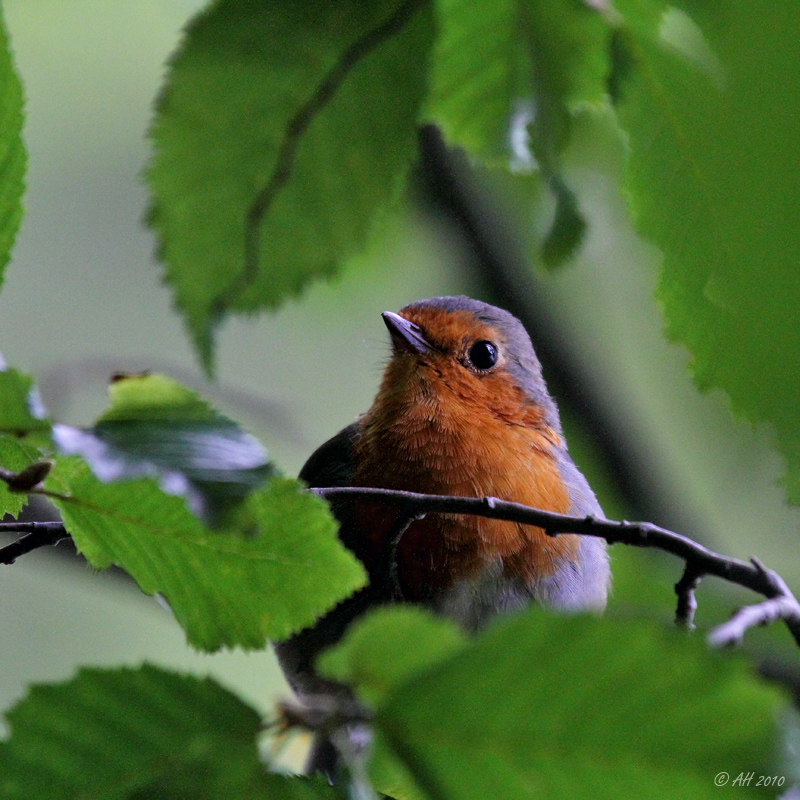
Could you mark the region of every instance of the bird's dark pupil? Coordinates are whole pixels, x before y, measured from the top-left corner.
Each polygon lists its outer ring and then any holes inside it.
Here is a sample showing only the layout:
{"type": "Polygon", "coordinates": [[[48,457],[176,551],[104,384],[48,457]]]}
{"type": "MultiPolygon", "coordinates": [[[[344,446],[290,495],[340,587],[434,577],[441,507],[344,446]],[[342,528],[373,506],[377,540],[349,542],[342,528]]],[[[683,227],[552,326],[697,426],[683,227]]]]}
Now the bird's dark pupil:
{"type": "Polygon", "coordinates": [[[497,361],[498,355],[496,346],[490,341],[483,340],[475,343],[471,348],[469,352],[469,357],[470,361],[475,368],[481,370],[487,370],[494,366],[497,361]]]}

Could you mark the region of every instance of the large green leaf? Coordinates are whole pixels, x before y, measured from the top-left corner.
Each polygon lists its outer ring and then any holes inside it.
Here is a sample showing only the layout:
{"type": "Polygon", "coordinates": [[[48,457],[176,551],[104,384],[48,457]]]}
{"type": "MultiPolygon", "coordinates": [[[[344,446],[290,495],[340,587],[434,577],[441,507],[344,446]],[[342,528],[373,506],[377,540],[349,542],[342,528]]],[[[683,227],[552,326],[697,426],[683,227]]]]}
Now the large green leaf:
{"type": "Polygon", "coordinates": [[[6,714],[12,732],[9,740],[0,747],[0,795],[6,800],[17,798],[28,800],[146,800],[177,800],[181,798],[247,800],[308,800],[336,796],[322,783],[267,774],[259,759],[257,739],[262,723],[257,713],[211,679],[194,679],[145,665],[136,669],[82,669],[75,678],[63,684],[34,686],[27,697],[6,714]]]}
{"type": "MultiPolygon", "coordinates": [[[[385,778],[393,772],[404,797],[426,796],[432,800],[549,797],[668,797],[718,798],[722,790],[713,783],[718,772],[767,771],[774,746],[777,693],[754,678],[742,660],[707,650],[703,641],[641,621],[552,616],[537,610],[503,619],[469,643],[434,644],[443,622],[401,609],[363,620],[336,651],[321,661],[330,676],[350,682],[376,708],[375,727],[378,745],[373,773],[385,778]]],[[[738,796],[763,796],[753,788],[733,787],[738,796]]]]}
{"type": "Polygon", "coordinates": [[[710,3],[684,2],[680,10],[657,0],[621,0],[615,4],[625,20],[619,38],[629,73],[620,85],[619,114],[630,144],[627,186],[640,230],[661,248],[665,256],[658,294],[664,306],[669,336],[691,349],[693,374],[701,389],[720,387],[727,392],[734,411],[754,422],[767,421],[775,426],[779,448],[789,464],[785,482],[791,502],[800,503],[800,269],[800,151],[797,134],[800,111],[800,6],[794,3],[761,3],[751,0],[710,3]]]}
{"type": "Polygon", "coordinates": [[[158,476],[165,491],[185,497],[194,511],[205,521],[216,526],[222,523],[230,509],[274,472],[262,445],[196,393],[164,375],[133,375],[118,378],[110,386],[111,405],[90,429],[81,430],[62,425],[54,425],[53,438],[63,452],[82,455],[99,478],[105,482],[143,476],[158,476]]]}
{"type": "Polygon", "coordinates": [[[337,542],[336,525],[325,504],[293,480],[276,479],[250,494],[239,510],[238,525],[222,531],[210,531],[187,508],[183,499],[165,494],[149,479],[106,484],[99,482],[84,463],[74,460],[58,461],[45,486],[68,497],[56,501],[65,524],[79,551],[99,570],[115,564],[127,571],[146,594],[162,593],[191,642],[197,648],[212,651],[222,647],[262,648],[268,639],[281,639],[309,624],[364,583],[364,572],[357,560],[337,542]]]}
{"type": "Polygon", "coordinates": [[[246,0],[221,0],[192,20],[180,50],[173,59],[152,130],[155,153],[147,175],[153,196],[151,222],[158,235],[166,273],[206,367],[211,366],[213,329],[227,311],[273,307],[295,294],[314,277],[330,276],[342,261],[363,245],[376,212],[394,198],[415,152],[417,115],[424,91],[433,24],[429,3],[396,0],[288,3],[253,3],[246,0]]]}
{"type": "Polygon", "coordinates": [[[0,108],[0,285],[2,285],[3,273],[9,257],[23,213],[21,200],[24,189],[24,179],[26,164],[26,155],[21,136],[23,121],[23,96],[21,84],[13,66],[5,24],[0,13],[0,97],[2,101],[0,108]]]}

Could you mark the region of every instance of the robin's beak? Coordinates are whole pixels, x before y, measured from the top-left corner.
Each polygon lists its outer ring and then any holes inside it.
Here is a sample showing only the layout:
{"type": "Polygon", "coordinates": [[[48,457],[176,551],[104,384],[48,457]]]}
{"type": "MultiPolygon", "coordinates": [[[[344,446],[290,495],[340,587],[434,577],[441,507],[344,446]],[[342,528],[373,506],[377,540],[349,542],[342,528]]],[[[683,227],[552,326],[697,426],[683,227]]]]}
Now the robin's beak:
{"type": "Polygon", "coordinates": [[[426,354],[434,350],[430,343],[425,339],[419,327],[396,313],[386,311],[381,315],[391,335],[393,344],[397,351],[415,354],[426,354]]]}

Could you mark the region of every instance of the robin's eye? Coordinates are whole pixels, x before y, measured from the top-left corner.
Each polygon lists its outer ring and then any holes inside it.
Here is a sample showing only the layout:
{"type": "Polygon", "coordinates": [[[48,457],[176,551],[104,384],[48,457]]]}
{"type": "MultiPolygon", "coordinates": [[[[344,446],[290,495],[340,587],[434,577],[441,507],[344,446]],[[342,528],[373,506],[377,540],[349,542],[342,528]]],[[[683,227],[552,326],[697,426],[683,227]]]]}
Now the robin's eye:
{"type": "Polygon", "coordinates": [[[478,370],[489,370],[495,365],[498,359],[498,350],[495,344],[487,340],[481,340],[472,345],[468,354],[468,358],[471,364],[478,370]]]}

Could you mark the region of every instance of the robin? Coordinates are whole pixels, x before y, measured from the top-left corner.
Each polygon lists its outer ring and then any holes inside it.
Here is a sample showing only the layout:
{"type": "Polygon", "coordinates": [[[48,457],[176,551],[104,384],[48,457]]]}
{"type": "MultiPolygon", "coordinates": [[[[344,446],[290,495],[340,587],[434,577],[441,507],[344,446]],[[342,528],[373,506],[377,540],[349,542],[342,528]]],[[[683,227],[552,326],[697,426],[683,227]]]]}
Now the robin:
{"type": "MultiPolygon", "coordinates": [[[[595,495],[567,452],[556,405],[548,393],[529,337],[519,320],[504,310],[463,296],[426,299],[382,315],[391,336],[393,351],[374,403],[366,413],[312,453],[299,475],[311,487],[358,486],[472,497],[492,496],[574,516],[603,516],[595,495]]],[[[430,514],[412,523],[393,550],[393,562],[387,572],[386,555],[397,508],[372,502],[343,500],[332,503],[343,543],[363,562],[369,574],[369,585],[305,630],[275,648],[287,678],[300,696],[347,694],[345,688],[318,678],[312,667],[317,654],[340,639],[350,622],[377,604],[401,601],[421,604],[471,630],[477,630],[494,617],[536,603],[560,611],[600,610],[605,606],[610,574],[604,540],[572,534],[550,537],[536,527],[466,515],[430,514]]],[[[333,771],[334,752],[328,742],[318,742],[309,762],[309,770],[333,771]]]]}

